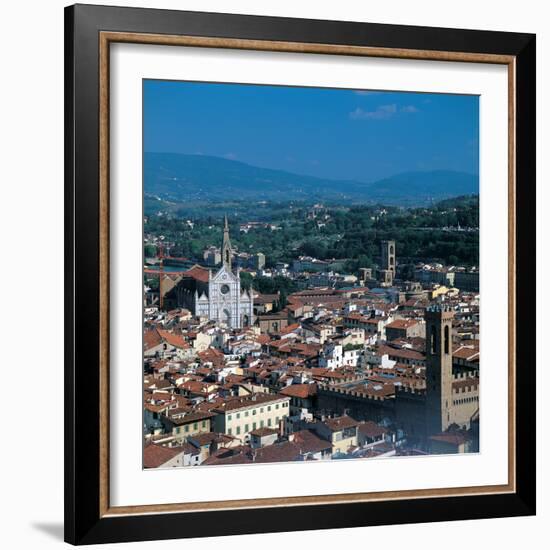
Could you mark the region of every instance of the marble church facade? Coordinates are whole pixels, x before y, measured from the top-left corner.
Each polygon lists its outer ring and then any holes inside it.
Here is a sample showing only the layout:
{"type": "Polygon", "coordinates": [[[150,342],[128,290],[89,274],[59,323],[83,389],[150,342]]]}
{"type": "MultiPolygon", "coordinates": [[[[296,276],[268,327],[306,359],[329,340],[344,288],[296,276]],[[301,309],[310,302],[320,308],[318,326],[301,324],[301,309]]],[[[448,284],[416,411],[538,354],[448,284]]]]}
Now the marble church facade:
{"type": "Polygon", "coordinates": [[[234,272],[232,268],[232,260],[233,252],[229,236],[227,216],[224,223],[224,229],[221,249],[222,263],[221,267],[214,275],[211,270],[197,265],[183,274],[183,279],[177,284],[176,295],[178,305],[187,308],[196,316],[204,317],[233,329],[237,329],[252,325],[254,321],[253,306],[253,289],[241,290],[240,273],[239,268],[234,272]]]}

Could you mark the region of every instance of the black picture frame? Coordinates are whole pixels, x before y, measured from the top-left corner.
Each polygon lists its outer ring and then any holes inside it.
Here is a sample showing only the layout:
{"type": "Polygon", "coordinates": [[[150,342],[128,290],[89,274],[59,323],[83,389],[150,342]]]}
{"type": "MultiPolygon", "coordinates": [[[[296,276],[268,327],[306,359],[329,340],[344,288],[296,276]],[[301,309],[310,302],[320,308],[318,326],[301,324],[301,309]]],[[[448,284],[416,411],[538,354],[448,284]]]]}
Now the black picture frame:
{"type": "Polygon", "coordinates": [[[534,289],[535,285],[535,41],[535,35],[529,34],[315,20],[84,5],[74,5],[65,9],[65,467],[65,541],[74,544],[117,542],[362,526],[535,515],[535,345],[534,289]],[[100,316],[99,275],[99,102],[99,35],[101,31],[197,36],[438,51],[509,55],[515,57],[516,85],[515,89],[516,221],[516,287],[515,360],[523,366],[516,380],[515,424],[516,428],[516,489],[513,493],[396,500],[193,512],[114,516],[100,516],[100,433],[99,320],[100,316]]]}

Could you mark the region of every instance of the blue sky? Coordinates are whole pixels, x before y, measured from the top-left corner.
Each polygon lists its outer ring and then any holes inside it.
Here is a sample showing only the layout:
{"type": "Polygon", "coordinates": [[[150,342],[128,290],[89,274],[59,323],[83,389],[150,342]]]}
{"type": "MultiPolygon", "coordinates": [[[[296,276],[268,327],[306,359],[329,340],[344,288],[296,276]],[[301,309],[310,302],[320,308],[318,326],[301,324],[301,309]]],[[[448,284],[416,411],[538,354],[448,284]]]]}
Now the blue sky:
{"type": "Polygon", "coordinates": [[[343,90],[314,88],[144,80],[144,151],[149,152],[173,152],[210,155],[241,161],[253,165],[321,177],[370,181],[408,171],[453,170],[478,174],[479,101],[477,96],[343,90]]]}

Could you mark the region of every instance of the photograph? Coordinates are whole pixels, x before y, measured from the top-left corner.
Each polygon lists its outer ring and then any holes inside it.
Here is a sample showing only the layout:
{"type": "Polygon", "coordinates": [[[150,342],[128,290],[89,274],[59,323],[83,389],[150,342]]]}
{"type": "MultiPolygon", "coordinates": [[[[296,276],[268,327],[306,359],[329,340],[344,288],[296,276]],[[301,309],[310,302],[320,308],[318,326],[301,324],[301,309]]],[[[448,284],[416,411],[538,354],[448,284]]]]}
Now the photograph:
{"type": "Polygon", "coordinates": [[[480,225],[479,221],[480,137],[479,95],[151,79],[142,79],[143,306],[143,469],[374,459],[405,460],[426,456],[480,453],[480,225]]]}

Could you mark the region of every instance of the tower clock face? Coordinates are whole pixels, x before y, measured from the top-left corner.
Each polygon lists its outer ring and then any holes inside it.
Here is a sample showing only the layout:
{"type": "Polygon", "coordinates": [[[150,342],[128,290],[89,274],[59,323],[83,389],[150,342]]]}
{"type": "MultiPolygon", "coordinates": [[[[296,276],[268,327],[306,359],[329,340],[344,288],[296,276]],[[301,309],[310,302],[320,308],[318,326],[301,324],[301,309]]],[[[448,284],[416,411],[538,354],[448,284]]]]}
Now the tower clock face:
{"type": "Polygon", "coordinates": [[[223,295],[227,295],[229,292],[229,286],[226,284],[225,284],[221,286],[220,291],[222,294],[223,295]]]}

